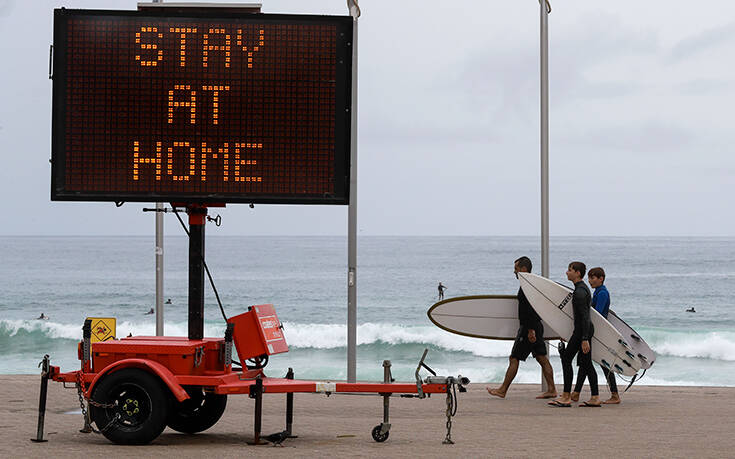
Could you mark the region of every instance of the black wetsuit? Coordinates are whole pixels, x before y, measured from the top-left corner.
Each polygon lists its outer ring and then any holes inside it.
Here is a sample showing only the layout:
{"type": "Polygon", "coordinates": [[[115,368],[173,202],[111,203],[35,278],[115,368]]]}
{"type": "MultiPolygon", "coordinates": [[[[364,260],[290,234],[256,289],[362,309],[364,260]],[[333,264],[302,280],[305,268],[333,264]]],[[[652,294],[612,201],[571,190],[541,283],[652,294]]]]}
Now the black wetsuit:
{"type": "MultiPolygon", "coordinates": [[[[610,296],[607,289],[604,285],[595,289],[592,299],[592,305],[606,320],[609,313],[610,300],[610,296]]],[[[614,372],[601,365],[601,369],[605,378],[606,379],[611,393],[617,394],[618,390],[614,372]]],[[[577,375],[577,381],[574,388],[574,392],[581,393],[585,379],[587,376],[581,367],[577,375]]]]}
{"type": "Polygon", "coordinates": [[[545,344],[543,338],[543,326],[540,317],[532,307],[522,290],[523,289],[519,289],[518,294],[518,313],[520,325],[513,348],[511,353],[511,357],[524,361],[532,353],[534,357],[547,354],[545,344]],[[528,330],[535,329],[536,341],[533,343],[528,342],[528,330]]]}
{"type": "Polygon", "coordinates": [[[573,379],[572,359],[577,355],[577,363],[581,371],[585,373],[589,379],[591,395],[596,397],[599,393],[597,375],[592,365],[591,352],[591,339],[594,333],[594,329],[590,319],[590,313],[591,295],[589,289],[583,281],[578,281],[575,285],[572,301],[574,316],[574,331],[565,349],[560,355],[562,363],[564,382],[564,392],[571,392],[573,379]],[[590,345],[590,352],[584,354],[581,349],[581,345],[582,341],[587,341],[590,345]]]}

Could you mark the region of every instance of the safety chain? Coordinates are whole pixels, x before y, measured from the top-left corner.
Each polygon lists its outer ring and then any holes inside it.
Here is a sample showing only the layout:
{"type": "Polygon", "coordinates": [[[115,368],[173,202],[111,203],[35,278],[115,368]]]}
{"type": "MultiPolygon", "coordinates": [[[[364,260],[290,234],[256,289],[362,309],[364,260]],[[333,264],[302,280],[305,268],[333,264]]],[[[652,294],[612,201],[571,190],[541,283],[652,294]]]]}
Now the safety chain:
{"type": "Polygon", "coordinates": [[[446,415],[447,419],[446,424],[447,432],[443,444],[454,444],[451,438],[452,420],[452,395],[451,388],[452,384],[448,382],[447,387],[446,410],[446,415]]]}
{"type": "Polygon", "coordinates": [[[80,407],[84,420],[84,427],[79,431],[83,433],[88,433],[92,432],[97,433],[101,433],[105,432],[116,422],[120,419],[120,414],[115,412],[115,415],[106,426],[99,430],[94,429],[91,424],[90,417],[84,402],[85,398],[87,400],[88,404],[100,408],[113,408],[117,406],[117,402],[106,404],[97,402],[84,396],[82,388],[83,386],[82,373],[80,370],[77,374],[75,384],[77,389],[80,407]]]}

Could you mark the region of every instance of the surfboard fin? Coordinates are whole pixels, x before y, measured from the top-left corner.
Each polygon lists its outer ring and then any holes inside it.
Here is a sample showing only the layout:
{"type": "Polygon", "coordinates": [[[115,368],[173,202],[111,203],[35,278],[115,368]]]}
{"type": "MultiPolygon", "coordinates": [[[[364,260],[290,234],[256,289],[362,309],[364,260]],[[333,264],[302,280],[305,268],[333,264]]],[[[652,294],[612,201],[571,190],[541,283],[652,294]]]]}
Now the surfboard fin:
{"type": "Polygon", "coordinates": [[[610,365],[606,360],[602,359],[601,362],[606,368],[610,369],[610,365]]]}
{"type": "MultiPolygon", "coordinates": [[[[638,378],[638,373],[636,373],[633,377],[628,385],[624,391],[625,393],[631,387],[636,380],[637,376],[638,378]]],[[[644,371],[642,376],[645,375],[645,369],[644,371]]]]}

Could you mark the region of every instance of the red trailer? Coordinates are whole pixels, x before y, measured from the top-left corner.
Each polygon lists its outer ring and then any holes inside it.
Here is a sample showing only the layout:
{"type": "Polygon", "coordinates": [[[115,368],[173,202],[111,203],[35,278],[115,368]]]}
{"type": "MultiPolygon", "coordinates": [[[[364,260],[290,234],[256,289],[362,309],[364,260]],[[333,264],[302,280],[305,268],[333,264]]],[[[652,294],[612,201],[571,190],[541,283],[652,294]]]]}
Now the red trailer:
{"type": "Polygon", "coordinates": [[[219,420],[225,409],[228,395],[246,394],[255,400],[254,419],[254,444],[261,444],[262,395],[267,394],[287,394],[286,429],[282,432],[264,437],[274,442],[280,442],[292,435],[293,393],[371,393],[384,397],[384,420],[372,429],[374,441],[383,442],[389,437],[389,397],[395,395],[422,398],[438,393],[445,394],[452,408],[447,415],[449,427],[444,442],[451,442],[451,417],[456,409],[456,390],[464,391],[468,378],[437,376],[424,362],[426,350],[417,367],[415,383],[393,383],[389,361],[384,361],[384,382],[343,382],[295,380],[291,368],[285,378],[267,377],[263,369],[270,356],[288,351],[282,325],[272,304],[250,306],[247,312],[229,319],[224,338],[191,339],[183,337],[139,336],[91,343],[91,320],[84,324],[84,338],[77,347],[82,369],[63,373],[58,367],[49,365],[48,355],[44,360],[37,441],[42,441],[47,379],[73,384],[78,391],[85,421],[84,431],[93,432],[92,422],[107,439],[119,444],[146,444],[156,439],[167,426],[177,431],[190,434],[201,432],[211,427],[219,420]],[[233,365],[232,354],[233,343],[243,364],[240,368],[233,365]],[[422,381],[419,375],[422,367],[433,374],[422,381]]]}

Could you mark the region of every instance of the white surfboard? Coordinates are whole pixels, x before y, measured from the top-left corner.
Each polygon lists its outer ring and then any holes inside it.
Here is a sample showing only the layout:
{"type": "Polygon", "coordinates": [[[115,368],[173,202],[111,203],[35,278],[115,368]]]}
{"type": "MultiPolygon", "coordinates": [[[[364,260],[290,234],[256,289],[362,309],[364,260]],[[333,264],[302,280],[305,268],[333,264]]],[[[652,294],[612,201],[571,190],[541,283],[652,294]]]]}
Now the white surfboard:
{"type": "MultiPolygon", "coordinates": [[[[519,273],[521,288],[531,304],[542,319],[548,323],[551,327],[562,339],[567,340],[572,336],[574,325],[571,289],[546,278],[530,273],[519,273]]],[[[594,308],[590,308],[590,317],[595,330],[591,344],[592,352],[592,360],[613,371],[628,376],[632,376],[640,370],[642,364],[639,358],[634,354],[628,341],[604,318],[594,308]]]]}
{"type": "Polygon", "coordinates": [[[631,347],[631,351],[638,357],[641,362],[641,368],[646,369],[650,368],[656,359],[656,354],[637,332],[620,318],[613,310],[609,310],[607,320],[616,328],[631,347]]]}
{"type": "MultiPolygon", "coordinates": [[[[480,295],[451,298],[435,303],[427,312],[428,317],[436,326],[449,332],[465,336],[488,339],[509,340],[515,340],[520,325],[518,314],[518,301],[516,295],[480,295]]],[[[560,339],[548,324],[544,323],[544,339],[560,339]]]]}

